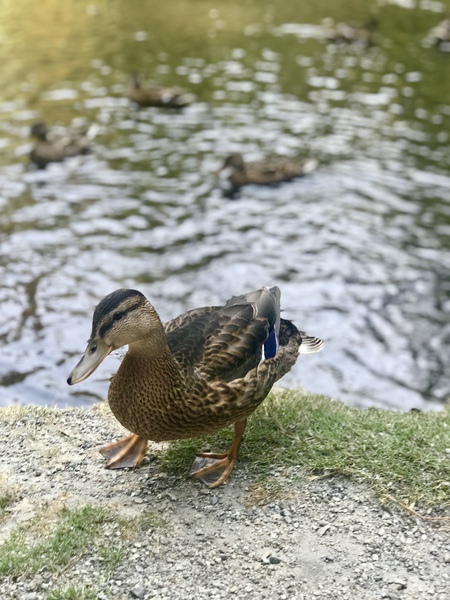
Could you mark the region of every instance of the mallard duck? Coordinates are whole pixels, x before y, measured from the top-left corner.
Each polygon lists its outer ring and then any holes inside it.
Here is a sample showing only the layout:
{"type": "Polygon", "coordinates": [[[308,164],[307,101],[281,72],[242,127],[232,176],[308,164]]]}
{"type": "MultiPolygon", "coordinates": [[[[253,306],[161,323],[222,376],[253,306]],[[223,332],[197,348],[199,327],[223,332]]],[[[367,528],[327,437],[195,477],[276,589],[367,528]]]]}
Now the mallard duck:
{"type": "Polygon", "coordinates": [[[108,458],[107,468],[137,467],[143,459],[148,440],[159,442],[200,436],[215,432],[234,422],[235,434],[230,450],[225,454],[203,453],[197,456],[207,461],[207,465],[190,473],[216,488],[228,478],[236,461],[247,419],[264,399],[276,381],[289,371],[299,355],[320,351],[323,345],[321,340],[298,330],[291,321],[280,318],[280,292],[277,287],[263,288],[232,298],[223,306],[206,307],[191,310],[164,324],[151,304],[141,292],[131,289],[120,289],[108,295],[99,303],[94,312],[91,336],[84,354],[68,378],[68,384],[73,385],[89,377],[110,352],[128,344],[128,351],[109,387],[108,401],[114,415],[132,434],[101,449],[101,454],[108,458]]]}
{"type": "Polygon", "coordinates": [[[378,26],[377,19],[371,18],[363,25],[348,23],[339,23],[334,27],[329,29],[326,34],[326,39],[331,42],[352,44],[353,43],[368,46],[372,43],[374,34],[378,26]]]}
{"type": "Polygon", "coordinates": [[[91,142],[98,130],[98,125],[93,125],[86,131],[77,135],[66,132],[59,132],[49,133],[45,123],[40,122],[34,124],[31,129],[31,136],[37,140],[35,145],[30,153],[30,160],[37,165],[37,167],[43,169],[51,162],[60,162],[67,158],[79,155],[87,154],[90,150],[91,142]]]}
{"type": "Polygon", "coordinates": [[[155,85],[148,87],[142,87],[139,74],[133,72],[132,79],[132,85],[128,92],[128,98],[133,102],[141,106],[151,106],[171,108],[182,108],[188,105],[192,102],[192,97],[178,88],[172,87],[166,87],[155,85]]]}
{"type": "Polygon", "coordinates": [[[246,162],[241,153],[233,153],[226,158],[222,166],[215,174],[223,173],[235,191],[246,184],[267,185],[274,185],[291,180],[309,173],[317,167],[317,161],[313,159],[304,160],[281,157],[270,158],[258,161],[246,162]]]}
{"type": "Polygon", "coordinates": [[[450,17],[448,17],[443,20],[435,27],[431,31],[429,35],[430,44],[435,46],[441,50],[448,52],[450,52],[450,17]]]}

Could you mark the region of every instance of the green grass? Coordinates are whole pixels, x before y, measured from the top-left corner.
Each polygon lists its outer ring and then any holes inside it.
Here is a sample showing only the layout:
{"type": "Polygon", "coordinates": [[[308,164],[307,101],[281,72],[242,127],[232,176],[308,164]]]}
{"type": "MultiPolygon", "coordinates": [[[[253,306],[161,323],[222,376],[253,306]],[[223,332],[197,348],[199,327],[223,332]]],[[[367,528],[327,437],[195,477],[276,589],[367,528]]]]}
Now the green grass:
{"type": "Polygon", "coordinates": [[[147,531],[167,527],[167,523],[161,515],[157,511],[149,510],[143,510],[140,516],[136,521],[137,528],[141,531],[147,531]]]}
{"type": "Polygon", "coordinates": [[[6,509],[12,504],[16,501],[18,494],[18,490],[14,489],[11,489],[0,495],[0,522],[6,514],[6,509]]]}
{"type": "MultiPolygon", "coordinates": [[[[269,478],[274,468],[298,466],[312,474],[339,474],[370,482],[380,494],[387,494],[406,504],[417,503],[430,506],[450,506],[450,411],[427,413],[415,412],[403,413],[378,409],[358,410],[319,396],[306,395],[296,391],[278,389],[270,395],[249,420],[240,454],[240,463],[249,463],[249,472],[260,479],[269,478]]],[[[233,435],[227,430],[206,438],[176,442],[161,456],[162,464],[170,470],[187,471],[196,452],[207,446],[217,451],[228,449],[233,435]]]]}
{"type": "MultiPolygon", "coordinates": [[[[407,505],[450,507],[450,411],[435,413],[403,413],[376,409],[356,410],[325,398],[277,388],[249,420],[236,470],[247,470],[253,482],[247,498],[253,503],[262,503],[289,495],[292,479],[304,480],[310,475],[343,475],[370,483],[379,494],[390,496],[407,505]]],[[[87,554],[97,554],[101,559],[101,577],[107,579],[125,558],[129,542],[156,529],[168,526],[160,512],[144,508],[138,517],[124,520],[112,508],[88,505],[72,510],[49,507],[27,524],[16,528],[0,547],[0,576],[30,577],[44,567],[57,574],[67,571],[87,554]],[[107,523],[113,522],[119,527],[120,537],[105,535],[107,523]]],[[[206,438],[176,442],[160,452],[160,462],[166,469],[187,472],[196,451],[209,447],[216,451],[229,449],[233,433],[228,429],[206,438]]],[[[94,600],[97,591],[89,587],[70,587],[49,590],[44,600],[94,600]]],[[[0,514],[15,501],[18,491],[12,489],[0,497],[0,514]]]]}
{"type": "Polygon", "coordinates": [[[96,600],[98,595],[90,589],[85,587],[78,587],[70,586],[69,588],[57,590],[54,590],[49,594],[45,597],[45,600],[96,600]]]}
{"type": "Polygon", "coordinates": [[[116,542],[113,546],[104,546],[100,547],[98,552],[99,556],[103,559],[105,571],[110,575],[114,570],[120,563],[124,557],[126,553],[126,549],[124,544],[116,542]]]}
{"type": "Polygon", "coordinates": [[[96,538],[100,533],[102,524],[112,519],[106,510],[100,507],[86,506],[72,511],[64,509],[59,517],[57,524],[50,533],[39,536],[35,535],[33,540],[28,536],[29,528],[18,528],[11,535],[0,547],[0,575],[9,575],[18,576],[24,573],[35,573],[44,566],[53,571],[59,571],[70,564],[72,560],[80,557],[89,545],[94,543],[96,538]],[[39,537],[42,541],[35,541],[39,537]]]}
{"type": "MultiPolygon", "coordinates": [[[[85,553],[92,553],[93,549],[102,561],[101,568],[107,578],[127,555],[127,540],[139,538],[143,531],[149,531],[168,526],[166,522],[156,511],[143,510],[139,517],[125,520],[106,507],[92,506],[87,505],[73,510],[63,509],[57,513],[42,513],[26,526],[16,528],[0,547],[0,577],[7,576],[33,575],[43,567],[55,573],[60,573],[80,561],[85,553]],[[104,524],[112,521],[120,525],[121,538],[104,536],[102,528],[104,524]]],[[[45,600],[89,600],[97,598],[91,588],[71,587],[53,591],[45,600]]]]}
{"type": "Polygon", "coordinates": [[[1,496],[0,497],[0,512],[10,505],[14,500],[14,495],[8,492],[7,493],[1,496]]]}

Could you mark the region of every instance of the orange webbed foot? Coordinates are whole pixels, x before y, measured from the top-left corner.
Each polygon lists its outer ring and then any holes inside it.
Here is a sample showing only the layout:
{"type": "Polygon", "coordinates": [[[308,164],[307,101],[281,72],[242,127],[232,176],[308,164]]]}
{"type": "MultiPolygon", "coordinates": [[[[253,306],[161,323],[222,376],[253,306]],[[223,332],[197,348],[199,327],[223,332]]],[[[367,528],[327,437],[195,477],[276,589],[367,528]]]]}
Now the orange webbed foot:
{"type": "Polygon", "coordinates": [[[246,425],[246,420],[235,422],[235,435],[230,450],[226,453],[219,454],[215,453],[198,453],[190,470],[190,475],[200,480],[211,489],[218,487],[226,481],[233,470],[236,462],[243,435],[246,425]]]}
{"type": "Polygon", "coordinates": [[[204,453],[197,455],[191,468],[190,473],[193,477],[199,479],[211,489],[219,486],[227,480],[235,465],[236,461],[236,457],[230,457],[228,454],[222,455],[204,453]],[[224,458],[215,458],[218,456],[222,456],[224,458]]]}
{"type": "Polygon", "coordinates": [[[148,441],[134,434],[131,435],[105,446],[100,449],[100,453],[107,458],[106,468],[114,469],[129,468],[136,468],[142,461],[145,455],[148,443],[148,441]]]}

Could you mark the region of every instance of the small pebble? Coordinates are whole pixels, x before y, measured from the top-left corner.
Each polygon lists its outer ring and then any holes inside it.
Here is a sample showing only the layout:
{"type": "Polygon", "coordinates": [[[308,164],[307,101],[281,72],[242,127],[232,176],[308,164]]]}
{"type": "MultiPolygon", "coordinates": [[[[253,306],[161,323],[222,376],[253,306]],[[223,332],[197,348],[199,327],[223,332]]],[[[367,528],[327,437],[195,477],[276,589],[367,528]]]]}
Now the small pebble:
{"type": "Polygon", "coordinates": [[[130,595],[134,598],[136,598],[140,600],[143,599],[146,593],[146,589],[142,586],[136,586],[136,587],[130,590],[130,595]]]}

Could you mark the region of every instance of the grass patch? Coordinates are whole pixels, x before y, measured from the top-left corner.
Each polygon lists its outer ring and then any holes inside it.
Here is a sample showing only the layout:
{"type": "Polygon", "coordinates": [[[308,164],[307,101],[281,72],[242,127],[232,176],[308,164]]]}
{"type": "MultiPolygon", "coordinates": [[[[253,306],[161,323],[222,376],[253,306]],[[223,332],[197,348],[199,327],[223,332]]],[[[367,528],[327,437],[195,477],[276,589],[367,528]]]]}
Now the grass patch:
{"type": "Polygon", "coordinates": [[[114,570],[120,563],[124,557],[126,552],[126,548],[123,544],[116,541],[113,546],[104,546],[100,547],[98,552],[99,556],[103,559],[105,569],[109,575],[114,571],[114,570]]]}
{"type": "MultiPolygon", "coordinates": [[[[323,397],[304,394],[298,391],[278,388],[270,395],[249,420],[240,454],[240,461],[250,463],[253,474],[260,478],[269,477],[274,468],[285,466],[298,466],[311,473],[328,473],[350,476],[370,482],[380,494],[389,494],[408,504],[415,503],[444,506],[450,505],[450,411],[427,413],[415,412],[403,413],[379,409],[357,410],[323,397]]],[[[187,471],[196,452],[208,446],[217,451],[229,449],[233,435],[227,429],[216,434],[201,439],[176,442],[161,456],[162,465],[170,470],[187,471]]]]}
{"type": "Polygon", "coordinates": [[[0,512],[3,510],[12,502],[13,498],[11,494],[7,493],[4,495],[0,496],[0,512]]]}
{"type": "Polygon", "coordinates": [[[156,511],[148,510],[144,510],[137,520],[137,524],[138,528],[142,531],[146,531],[158,529],[167,527],[167,523],[161,515],[156,511]]]}
{"type": "Polygon", "coordinates": [[[9,406],[1,407],[1,412],[0,416],[1,420],[10,423],[15,423],[24,419],[25,419],[31,428],[36,424],[40,425],[43,423],[55,421],[55,410],[49,407],[19,405],[11,405],[9,406]]]}
{"type": "Polygon", "coordinates": [[[58,590],[54,590],[49,594],[45,598],[45,600],[96,600],[98,595],[90,589],[85,587],[77,587],[71,586],[68,588],[58,590]]]}
{"type": "Polygon", "coordinates": [[[0,518],[1,518],[5,511],[5,509],[15,502],[18,496],[18,492],[14,490],[10,490],[0,495],[0,518]]]}
{"type": "Polygon", "coordinates": [[[152,510],[143,509],[139,516],[133,518],[126,521],[118,520],[125,539],[129,541],[139,540],[141,537],[149,532],[168,527],[167,521],[161,516],[159,512],[152,510]]]}
{"type": "Polygon", "coordinates": [[[53,571],[57,571],[69,565],[73,559],[80,557],[90,544],[94,544],[96,537],[100,534],[102,524],[111,519],[104,508],[90,506],[86,506],[71,511],[63,508],[56,526],[45,538],[39,541],[33,540],[27,536],[28,528],[18,528],[11,535],[0,547],[0,575],[9,575],[18,576],[24,573],[33,574],[44,566],[53,571]]]}
{"type": "Polygon", "coordinates": [[[278,478],[268,476],[268,477],[259,478],[248,486],[248,493],[245,500],[246,506],[262,506],[274,501],[281,501],[289,498],[292,494],[278,478]]]}

